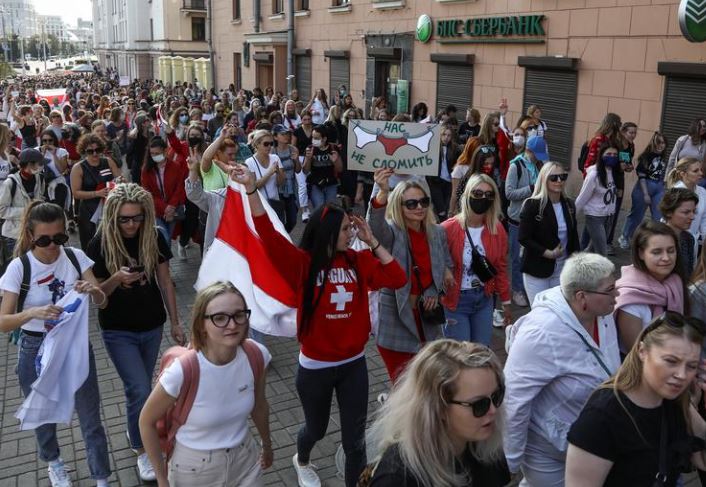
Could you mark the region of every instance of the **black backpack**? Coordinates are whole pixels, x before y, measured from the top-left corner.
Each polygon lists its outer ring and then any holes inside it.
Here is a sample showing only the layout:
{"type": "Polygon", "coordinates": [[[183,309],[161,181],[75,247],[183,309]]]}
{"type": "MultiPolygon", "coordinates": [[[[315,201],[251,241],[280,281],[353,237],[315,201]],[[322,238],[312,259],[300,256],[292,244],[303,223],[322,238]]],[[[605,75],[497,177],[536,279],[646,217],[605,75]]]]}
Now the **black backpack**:
{"type": "Polygon", "coordinates": [[[589,151],[589,141],[585,141],[581,147],[579,156],[577,160],[578,170],[583,173],[584,172],[585,164],[589,151]]]}

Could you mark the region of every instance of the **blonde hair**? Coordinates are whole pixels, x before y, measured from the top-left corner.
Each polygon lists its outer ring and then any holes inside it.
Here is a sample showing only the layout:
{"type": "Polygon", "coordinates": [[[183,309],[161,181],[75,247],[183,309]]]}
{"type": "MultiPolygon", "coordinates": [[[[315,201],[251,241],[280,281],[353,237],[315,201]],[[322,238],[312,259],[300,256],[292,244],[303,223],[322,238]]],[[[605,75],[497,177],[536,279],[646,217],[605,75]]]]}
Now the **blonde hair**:
{"type": "Polygon", "coordinates": [[[10,143],[10,137],[11,133],[9,127],[4,124],[0,124],[0,156],[4,158],[8,158],[6,152],[10,143]]]}
{"type": "MultiPolygon", "coordinates": [[[[541,219],[545,208],[549,200],[547,180],[554,168],[559,168],[568,174],[563,165],[557,162],[547,161],[542,166],[539,172],[531,199],[539,200],[540,204],[539,205],[538,218],[541,219]]],[[[564,189],[562,189],[561,195],[562,199],[566,197],[564,189]]]]}
{"type": "Polygon", "coordinates": [[[105,201],[102,218],[99,227],[101,235],[101,247],[107,270],[112,274],[118,271],[122,266],[144,265],[146,278],[151,281],[156,273],[159,257],[159,250],[153,198],[149,192],[135,183],[120,183],[109,194],[105,201]],[[125,204],[135,204],[141,206],[145,218],[141,225],[139,233],[139,261],[135,261],[128,253],[120,230],[120,226],[118,221],[120,209],[125,204]]]}
{"type": "Polygon", "coordinates": [[[252,134],[252,143],[253,147],[257,148],[263,139],[267,137],[273,138],[272,134],[269,130],[263,129],[257,129],[252,134]]]}
{"type": "MultiPolygon", "coordinates": [[[[386,212],[386,218],[391,221],[399,228],[406,231],[407,227],[404,217],[403,206],[403,195],[408,189],[415,188],[423,192],[424,196],[430,198],[430,191],[425,180],[419,180],[411,179],[397,184],[389,196],[386,212]]],[[[427,232],[427,237],[431,236],[432,228],[436,222],[432,203],[430,204],[425,215],[423,224],[427,232]]]]}
{"type": "MultiPolygon", "coordinates": [[[[408,365],[385,403],[379,411],[372,428],[373,441],[377,444],[381,455],[388,447],[397,444],[404,467],[411,471],[421,486],[447,487],[467,485],[467,479],[455,473],[455,456],[446,421],[448,404],[455,394],[457,386],[456,382],[461,372],[470,369],[488,369],[492,371],[500,388],[504,388],[504,379],[501,366],[495,354],[487,347],[478,343],[464,342],[448,339],[439,339],[424,346],[408,365]]],[[[495,430],[489,439],[468,444],[470,451],[479,462],[488,464],[501,461],[503,457],[502,442],[503,408],[497,409],[495,430]]]]}
{"type": "Polygon", "coordinates": [[[491,187],[495,195],[492,206],[484,215],[484,223],[489,232],[494,235],[497,233],[497,228],[502,214],[500,196],[498,189],[493,179],[486,174],[476,173],[469,178],[460,199],[460,212],[456,217],[461,226],[465,226],[472,212],[470,205],[471,194],[480,184],[485,183],[491,187]]]}
{"type": "MultiPolygon", "coordinates": [[[[243,295],[231,282],[225,281],[217,281],[202,289],[197,294],[192,307],[190,328],[191,332],[191,344],[194,349],[198,351],[206,349],[206,334],[204,325],[206,309],[209,303],[218,296],[228,293],[233,293],[241,298],[246,307],[247,303],[243,295]]],[[[247,328],[243,334],[244,337],[248,335],[249,323],[247,328]]]]}
{"type": "Polygon", "coordinates": [[[683,180],[684,174],[688,171],[690,166],[694,164],[702,164],[698,159],[691,157],[683,157],[677,161],[674,167],[669,172],[665,180],[667,189],[671,188],[678,182],[683,180]]]}

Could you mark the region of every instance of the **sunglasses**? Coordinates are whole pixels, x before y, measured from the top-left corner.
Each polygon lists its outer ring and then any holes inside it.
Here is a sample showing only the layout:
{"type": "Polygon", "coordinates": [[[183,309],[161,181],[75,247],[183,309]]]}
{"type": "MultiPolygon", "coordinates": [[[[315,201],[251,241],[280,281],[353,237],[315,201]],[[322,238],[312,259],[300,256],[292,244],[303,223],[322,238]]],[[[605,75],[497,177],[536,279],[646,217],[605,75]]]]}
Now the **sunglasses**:
{"type": "Polygon", "coordinates": [[[46,247],[53,243],[57,245],[63,245],[69,240],[69,236],[63,233],[60,233],[53,236],[44,235],[38,238],[33,240],[34,245],[38,247],[46,247]]]}
{"type": "Polygon", "coordinates": [[[706,323],[697,318],[684,316],[678,313],[670,311],[665,311],[658,317],[653,320],[645,329],[643,337],[663,325],[667,325],[676,328],[682,328],[689,326],[696,330],[701,335],[706,336],[706,323]]]}
{"type": "Polygon", "coordinates": [[[494,191],[484,191],[480,190],[476,189],[478,190],[473,190],[471,191],[471,195],[473,199],[483,199],[493,200],[495,196],[495,195],[494,191]]]}
{"type": "Polygon", "coordinates": [[[261,143],[264,147],[270,147],[274,144],[273,143],[272,141],[266,141],[261,143]]]}
{"type": "Polygon", "coordinates": [[[481,153],[486,154],[491,153],[495,153],[496,150],[494,146],[486,145],[485,146],[481,146],[479,149],[481,153]]]}
{"type": "Polygon", "coordinates": [[[548,176],[548,180],[552,182],[557,182],[561,181],[564,182],[568,179],[568,173],[564,173],[560,174],[553,174],[548,176]]]}
{"type": "Polygon", "coordinates": [[[119,216],[118,215],[117,220],[119,224],[128,224],[129,222],[140,223],[144,222],[145,218],[145,214],[137,214],[139,215],[127,216],[119,216]]]}
{"type": "Polygon", "coordinates": [[[40,141],[44,144],[52,144],[55,142],[51,139],[43,139],[40,141]]]}
{"type": "Polygon", "coordinates": [[[218,114],[222,114],[226,113],[222,110],[217,110],[216,114],[217,113],[218,114]]]}
{"type": "Polygon", "coordinates": [[[409,199],[402,202],[403,206],[409,210],[414,210],[420,206],[425,209],[430,206],[431,201],[429,197],[424,197],[420,199],[409,199]]]}
{"type": "Polygon", "coordinates": [[[245,309],[246,310],[237,311],[233,314],[223,313],[216,313],[209,315],[204,315],[204,318],[209,319],[217,328],[226,328],[232,320],[237,325],[244,325],[248,323],[251,315],[251,310],[245,309]]]}
{"type": "Polygon", "coordinates": [[[100,154],[100,150],[98,149],[86,149],[84,152],[85,154],[90,155],[100,154]]]}
{"type": "Polygon", "coordinates": [[[482,398],[472,402],[449,400],[448,403],[462,406],[471,409],[474,417],[479,418],[484,417],[490,410],[491,403],[497,408],[499,408],[503,402],[505,390],[503,386],[500,386],[491,396],[482,398]]]}

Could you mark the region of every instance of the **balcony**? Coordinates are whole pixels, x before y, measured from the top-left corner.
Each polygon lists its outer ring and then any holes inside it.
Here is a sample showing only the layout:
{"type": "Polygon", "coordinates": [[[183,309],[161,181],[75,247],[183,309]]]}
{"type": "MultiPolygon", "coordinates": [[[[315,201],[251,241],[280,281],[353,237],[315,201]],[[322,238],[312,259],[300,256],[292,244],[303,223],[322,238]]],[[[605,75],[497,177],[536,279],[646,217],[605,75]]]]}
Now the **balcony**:
{"type": "Polygon", "coordinates": [[[184,12],[206,12],[206,0],[182,0],[182,6],[181,10],[184,12]]]}

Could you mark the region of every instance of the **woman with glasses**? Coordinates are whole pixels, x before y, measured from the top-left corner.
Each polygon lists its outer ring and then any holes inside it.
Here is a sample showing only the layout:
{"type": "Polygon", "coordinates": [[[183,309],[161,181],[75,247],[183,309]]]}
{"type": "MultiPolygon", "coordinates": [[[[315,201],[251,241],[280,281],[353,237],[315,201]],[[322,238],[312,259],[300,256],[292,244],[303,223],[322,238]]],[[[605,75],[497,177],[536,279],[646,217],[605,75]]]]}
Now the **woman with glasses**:
{"type": "Polygon", "coordinates": [[[580,249],[577,229],[576,210],[573,200],[564,195],[568,173],[560,163],[546,162],[540,171],[532,196],[523,202],[519,216],[518,242],[524,249],[521,262],[522,277],[530,307],[536,295],[545,290],[559,285],[562,270],[567,258],[580,249]]]}
{"type": "MultiPolygon", "coordinates": [[[[483,120],[478,136],[468,138],[465,144],[462,152],[458,159],[457,165],[464,165],[469,166],[474,162],[476,151],[480,146],[491,146],[495,149],[493,152],[497,153],[497,142],[498,134],[501,130],[500,125],[501,112],[489,112],[483,120]]],[[[495,162],[499,164],[499,160],[495,162]]]]}
{"type": "Polygon", "coordinates": [[[655,132],[646,148],[638,157],[638,163],[635,171],[638,177],[638,182],[633,188],[631,195],[632,206],[624,224],[622,234],[619,239],[619,244],[622,249],[628,249],[634,232],[643,219],[648,205],[650,209],[652,220],[660,221],[662,217],[659,209],[659,205],[664,193],[664,183],[667,161],[666,154],[667,142],[664,136],[659,132],[655,132]]]}
{"type": "Polygon", "coordinates": [[[150,393],[153,374],[161,342],[163,325],[166,320],[165,305],[169,313],[172,338],[179,344],[185,344],[184,334],[179,324],[174,288],[169,270],[169,260],[172,256],[168,243],[161,232],[156,231],[154,201],[149,192],[133,183],[116,185],[106,200],[99,229],[89,244],[86,253],[95,263],[93,270],[102,290],[110,299],[107,307],[99,311],[98,319],[106,349],[123,383],[126,398],[127,426],[130,448],[137,453],[138,472],[142,481],[154,481],[156,477],[150,461],[145,453],[138,425],[139,414],[150,393]]]}
{"type": "Polygon", "coordinates": [[[441,226],[437,225],[431,204],[430,193],[424,181],[411,180],[399,182],[390,193],[390,178],[395,172],[391,169],[379,169],[374,174],[379,191],[372,200],[368,212],[368,219],[374,236],[386,248],[390,248],[393,256],[407,272],[406,286],[395,289],[386,288],[380,291],[380,310],[377,346],[392,382],[396,382],[406,365],[425,344],[442,336],[441,323],[424,316],[424,312],[441,311],[440,299],[452,280],[450,269],[452,265],[446,241],[446,235],[441,226]]]}
{"type": "Polygon", "coordinates": [[[442,299],[446,312],[447,321],[444,327],[444,336],[458,340],[478,342],[487,346],[491,343],[494,303],[494,294],[498,293],[502,302],[505,326],[512,321],[510,308],[511,298],[507,272],[507,258],[508,248],[507,235],[500,221],[500,199],[497,187],[491,177],[485,174],[475,174],[468,180],[460,202],[461,211],[457,216],[442,223],[447,239],[449,252],[453,262],[453,278],[442,299]]]}
{"type": "Polygon", "coordinates": [[[272,133],[268,130],[260,129],[253,133],[251,145],[256,152],[244,162],[248,169],[255,175],[256,179],[255,187],[262,192],[265,197],[276,212],[283,224],[287,221],[284,202],[280,202],[279,188],[285,180],[286,176],[280,158],[274,153],[272,153],[272,149],[275,144],[272,133]]]}
{"type": "Polygon", "coordinates": [[[296,290],[298,303],[297,334],[301,347],[297,372],[296,385],[304,413],[305,422],[297,436],[297,451],[292,460],[300,486],[320,487],[320,479],[309,462],[312,449],[325,435],[328,427],[332,397],[336,392],[340,413],[341,438],[345,455],[345,482],[347,487],[354,487],[366,463],[365,442],[365,427],[368,403],[368,375],[364,349],[371,331],[368,292],[383,288],[398,289],[406,284],[405,272],[377,238],[362,218],[347,214],[339,205],[327,204],[315,210],[306,226],[298,248],[276,231],[266,213],[252,173],[243,167],[235,167],[232,172],[234,179],[243,185],[248,196],[254,224],[269,258],[292,289],[296,290]],[[359,240],[370,247],[370,251],[355,251],[350,248],[356,228],[359,240]]]}
{"type": "Polygon", "coordinates": [[[241,292],[228,282],[216,282],[198,292],[191,312],[191,345],[198,363],[198,384],[193,403],[186,422],[177,429],[174,449],[168,462],[164,461],[157,428],[158,423],[190,384],[185,384],[184,362],[188,356],[173,360],[163,371],[143,407],[139,420],[139,429],[159,486],[202,486],[225,487],[246,486],[263,487],[262,471],[272,466],[273,456],[269,417],[269,405],[265,394],[267,369],[272,357],[264,346],[248,340],[250,311],[241,292]],[[254,440],[248,422],[249,417],[253,422],[261,440],[258,446],[254,440]]]}
{"type": "Polygon", "coordinates": [[[494,175],[497,158],[496,149],[495,145],[483,145],[476,148],[472,156],[472,163],[469,165],[457,163],[454,167],[451,173],[452,182],[451,197],[449,208],[449,216],[455,216],[460,210],[460,205],[461,197],[467,185],[469,178],[476,174],[484,174],[494,179],[494,175]]]}
{"type": "Polygon", "coordinates": [[[54,131],[50,129],[47,129],[42,132],[40,139],[40,150],[44,156],[49,161],[46,165],[44,173],[47,185],[47,200],[67,209],[70,207],[70,192],[64,176],[67,172],[68,168],[68,151],[60,147],[60,142],[54,131]]]}
{"type": "Polygon", "coordinates": [[[621,350],[627,353],[633,346],[641,332],[657,316],[665,310],[672,311],[682,314],[688,314],[688,306],[686,286],[686,277],[681,274],[683,266],[679,252],[679,240],[673,229],[665,223],[646,221],[639,226],[633,239],[632,264],[622,268],[620,278],[616,283],[616,287],[620,293],[616,307],[615,318],[620,340],[621,350]]]}
{"type": "MultiPolygon", "coordinates": [[[[93,262],[79,249],[63,247],[70,240],[66,234],[64,210],[56,205],[33,200],[24,212],[14,257],[0,281],[3,297],[0,306],[0,331],[7,332],[19,330],[17,374],[20,387],[24,396],[30,395],[33,383],[37,380],[37,357],[47,334],[46,320],[57,320],[64,310],[55,304],[71,290],[87,294],[97,307],[103,308],[109,303],[92,272],[93,262]],[[19,302],[24,281],[30,283],[23,302],[19,302]],[[23,259],[27,259],[28,269],[23,264],[23,259]]],[[[74,408],[77,414],[86,450],[85,455],[91,479],[100,487],[107,487],[111,473],[108,446],[100,415],[100,395],[93,349],[86,335],[82,351],[80,341],[71,342],[72,350],[62,352],[84,357],[87,364],[86,377],[74,394],[74,408]]],[[[66,487],[71,485],[70,475],[61,457],[55,424],[47,423],[35,428],[39,460],[48,464],[49,481],[53,487],[66,487]]],[[[63,377],[63,384],[72,383],[72,377],[63,377]]]]}
{"type": "Polygon", "coordinates": [[[407,372],[400,380],[383,406],[371,430],[380,451],[369,486],[376,487],[476,485],[486,487],[498,487],[506,485],[510,480],[502,449],[504,379],[499,361],[490,349],[480,344],[442,339],[429,344],[409,363],[407,372]]]}
{"type": "Polygon", "coordinates": [[[650,325],[639,333],[627,356],[614,377],[604,383],[591,395],[570,431],[566,470],[566,485],[588,487],[657,486],[678,486],[680,475],[696,467],[701,470],[706,468],[703,446],[706,425],[690,402],[691,392],[696,386],[704,390],[704,383],[696,375],[704,372],[700,364],[701,347],[705,337],[704,324],[701,320],[683,317],[677,313],[666,312],[655,318],[650,325]]]}
{"type": "Polygon", "coordinates": [[[604,256],[587,253],[577,253],[567,259],[561,273],[560,285],[544,291],[536,297],[531,311],[508,329],[508,356],[505,367],[506,385],[506,409],[507,417],[504,442],[505,453],[510,471],[514,476],[521,471],[524,476],[522,487],[562,487],[582,484],[565,482],[565,467],[568,431],[593,390],[616,371],[620,363],[617,337],[612,314],[618,293],[615,286],[614,265],[604,256]]]}
{"type": "Polygon", "coordinates": [[[112,159],[103,157],[105,146],[103,139],[94,134],[85,134],[79,141],[77,149],[85,158],[71,168],[71,191],[77,206],[79,236],[82,250],[87,248],[88,243],[95,233],[97,223],[100,219],[103,200],[107,197],[109,191],[108,184],[121,175],[120,170],[112,159]]]}

